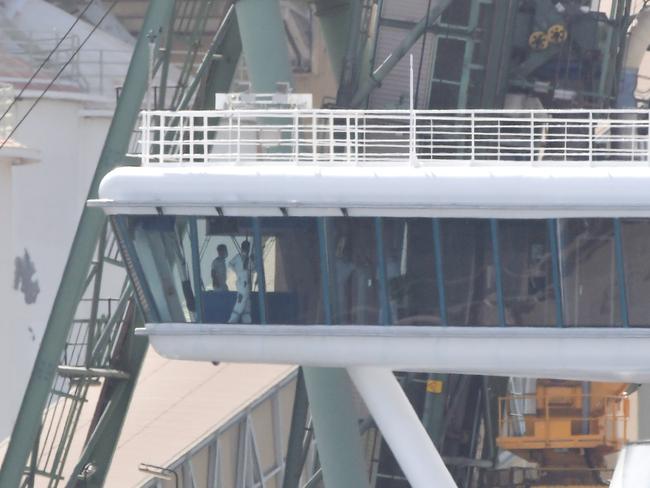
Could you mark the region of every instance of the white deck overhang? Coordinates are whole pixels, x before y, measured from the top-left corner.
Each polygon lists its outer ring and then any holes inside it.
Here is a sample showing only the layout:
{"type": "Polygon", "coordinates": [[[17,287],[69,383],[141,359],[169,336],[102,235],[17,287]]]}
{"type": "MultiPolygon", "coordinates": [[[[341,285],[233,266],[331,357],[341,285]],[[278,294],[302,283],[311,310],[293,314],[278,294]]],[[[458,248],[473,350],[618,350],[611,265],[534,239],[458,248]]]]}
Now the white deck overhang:
{"type": "Polygon", "coordinates": [[[153,214],[249,216],[363,216],[511,218],[630,217],[650,217],[650,166],[590,166],[577,162],[575,166],[531,165],[472,166],[456,162],[448,165],[417,167],[405,165],[364,167],[360,166],[298,166],[294,164],[174,166],[163,163],[157,166],[119,168],[108,174],[101,183],[98,200],[89,201],[90,205],[103,207],[110,214],[153,214]]]}
{"type": "Polygon", "coordinates": [[[610,381],[632,383],[650,383],[650,330],[623,328],[536,328],[513,327],[315,326],[185,324],[151,324],[136,332],[147,336],[158,353],[167,358],[204,361],[251,362],[284,364],[288,363],[319,367],[378,367],[392,370],[506,376],[535,377],[587,381],[610,381]]]}

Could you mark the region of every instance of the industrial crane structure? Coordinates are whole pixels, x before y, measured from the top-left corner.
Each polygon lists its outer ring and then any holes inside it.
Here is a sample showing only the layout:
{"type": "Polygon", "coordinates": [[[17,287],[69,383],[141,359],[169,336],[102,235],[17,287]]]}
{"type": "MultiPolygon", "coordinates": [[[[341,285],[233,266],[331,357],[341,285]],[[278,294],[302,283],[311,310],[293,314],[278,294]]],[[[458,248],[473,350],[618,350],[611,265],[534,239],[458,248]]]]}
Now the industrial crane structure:
{"type": "MultiPolygon", "coordinates": [[[[0,486],[103,486],[148,342],[163,356],[184,360],[300,364],[281,478],[283,488],[323,486],[335,488],[601,486],[612,476],[608,457],[628,441],[629,393],[650,377],[644,358],[650,338],[647,319],[647,242],[650,199],[647,195],[650,115],[634,95],[641,61],[650,39],[646,7],[627,0],[600,2],[533,0],[315,0],[314,9],[338,85],[335,99],[316,100],[295,90],[296,47],[288,39],[278,0],[239,0],[219,10],[216,1],[159,0],[149,5],[35,365],[0,473],[0,486]],[[125,279],[117,306],[102,314],[102,275],[108,265],[121,269],[125,279]],[[103,384],[89,433],[75,432],[90,382],[103,384]],[[73,435],[87,435],[84,451],[65,480],[62,474],[73,435]],[[167,80],[179,30],[187,37],[178,80],[167,80]],[[213,39],[199,52],[208,20],[218,10],[223,13],[213,39]],[[237,91],[232,79],[244,63],[249,88],[237,91]],[[305,463],[314,439],[317,453],[315,464],[305,463]],[[213,263],[227,256],[230,271],[213,263]],[[361,414],[354,389],[368,409],[361,414]]],[[[237,487],[274,485],[243,459],[237,487]]],[[[178,464],[181,486],[205,486],[178,464]]],[[[212,460],[208,486],[222,486],[212,460]]]]}

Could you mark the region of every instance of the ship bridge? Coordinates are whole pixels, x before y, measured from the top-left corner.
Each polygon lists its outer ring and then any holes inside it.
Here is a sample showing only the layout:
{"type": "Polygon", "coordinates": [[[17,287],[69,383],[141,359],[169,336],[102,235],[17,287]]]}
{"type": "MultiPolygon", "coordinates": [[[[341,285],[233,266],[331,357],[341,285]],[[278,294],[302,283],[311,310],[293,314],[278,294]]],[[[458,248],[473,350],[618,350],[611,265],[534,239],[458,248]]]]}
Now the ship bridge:
{"type": "Polygon", "coordinates": [[[650,218],[650,114],[643,110],[326,110],[301,107],[285,95],[279,104],[276,94],[262,107],[176,112],[144,111],[140,132],[141,166],[115,169],[102,180],[98,200],[88,202],[109,212],[148,324],[141,331],[162,356],[188,360],[281,363],[346,368],[412,485],[430,487],[432,478],[453,487],[443,463],[390,371],[453,373],[635,383],[650,382],[650,323],[644,313],[650,258],[646,237],[650,218]],[[625,262],[626,250],[633,248],[637,261],[625,262]]]}
{"type": "Polygon", "coordinates": [[[161,354],[182,359],[273,362],[323,366],[386,366],[393,369],[630,382],[650,382],[650,365],[643,357],[650,333],[641,305],[644,301],[641,263],[625,263],[625,247],[647,248],[640,230],[650,215],[650,114],[646,111],[598,110],[331,110],[299,108],[300,95],[284,95],[285,109],[271,94],[263,108],[143,113],[140,136],[141,166],[115,169],[102,180],[99,200],[89,202],[111,214],[149,323],[144,331],[161,354]]]}

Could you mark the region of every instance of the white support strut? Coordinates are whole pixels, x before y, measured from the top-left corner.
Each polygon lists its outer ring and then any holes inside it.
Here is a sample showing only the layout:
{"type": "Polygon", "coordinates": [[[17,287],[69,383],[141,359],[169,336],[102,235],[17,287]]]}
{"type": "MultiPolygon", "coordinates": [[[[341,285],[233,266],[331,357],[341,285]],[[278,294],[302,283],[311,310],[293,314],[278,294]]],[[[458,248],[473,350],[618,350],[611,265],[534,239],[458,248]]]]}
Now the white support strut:
{"type": "Polygon", "coordinates": [[[355,386],[364,400],[373,418],[405,475],[413,488],[458,488],[433,443],[392,372],[388,369],[368,367],[347,368],[347,370],[355,386]]]}

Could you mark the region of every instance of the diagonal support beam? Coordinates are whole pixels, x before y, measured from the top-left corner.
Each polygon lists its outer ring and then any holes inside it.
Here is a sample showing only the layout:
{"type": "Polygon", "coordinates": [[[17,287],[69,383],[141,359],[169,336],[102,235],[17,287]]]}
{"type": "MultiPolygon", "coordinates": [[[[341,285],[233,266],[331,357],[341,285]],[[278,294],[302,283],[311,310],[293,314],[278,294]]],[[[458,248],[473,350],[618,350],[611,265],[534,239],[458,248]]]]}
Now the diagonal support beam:
{"type": "Polygon", "coordinates": [[[424,33],[440,16],[444,10],[448,7],[452,0],[438,0],[433,2],[427,15],[420,20],[393,51],[389,54],[379,67],[367,78],[352,98],[350,105],[352,107],[357,107],[361,105],[375,87],[379,86],[384,78],[388,75],[397,64],[408,52],[424,33]]]}
{"type": "MultiPolygon", "coordinates": [[[[368,486],[366,469],[358,426],[358,420],[351,393],[352,388],[344,369],[314,368],[303,368],[305,382],[312,414],[316,440],[326,486],[340,488],[363,488],[368,486]]],[[[235,5],[242,46],[242,52],[246,59],[253,90],[259,93],[275,92],[279,82],[292,82],[292,74],[290,66],[286,36],[280,12],[278,0],[239,0],[235,5]]],[[[296,460],[287,460],[289,466],[296,460]]]]}
{"type": "MultiPolygon", "coordinates": [[[[0,486],[12,487],[18,486],[41,424],[41,418],[76,309],[82,294],[82,288],[90,267],[98,237],[107,219],[100,209],[84,208],[53,306],[12,435],[11,440],[0,471],[0,486]]],[[[120,98],[89,191],[89,199],[96,198],[100,180],[111,170],[123,162],[143,98],[149,83],[149,44],[146,35],[161,32],[168,27],[174,4],[174,0],[158,0],[149,4],[140,36],[136,44],[120,98]]]]}
{"type": "Polygon", "coordinates": [[[104,484],[124,421],[144,357],[146,353],[148,342],[133,334],[134,329],[141,326],[143,322],[141,313],[136,310],[135,302],[132,302],[128,311],[126,320],[130,322],[125,337],[127,346],[124,356],[119,359],[119,368],[129,373],[128,379],[116,378],[107,378],[105,388],[111,390],[110,399],[99,420],[90,434],[80,458],[67,483],[66,488],[101,488],[104,484]],[[91,477],[85,480],[82,474],[89,464],[93,465],[95,471],[91,477]]]}
{"type": "Polygon", "coordinates": [[[286,463],[282,488],[298,488],[304,464],[303,440],[305,436],[305,431],[307,423],[309,406],[302,367],[298,372],[296,383],[296,389],[286,456],[286,463]]]}
{"type": "Polygon", "coordinates": [[[387,369],[367,367],[348,368],[348,373],[364,401],[410,484],[414,488],[458,488],[400,385],[392,372],[387,369]]]}

